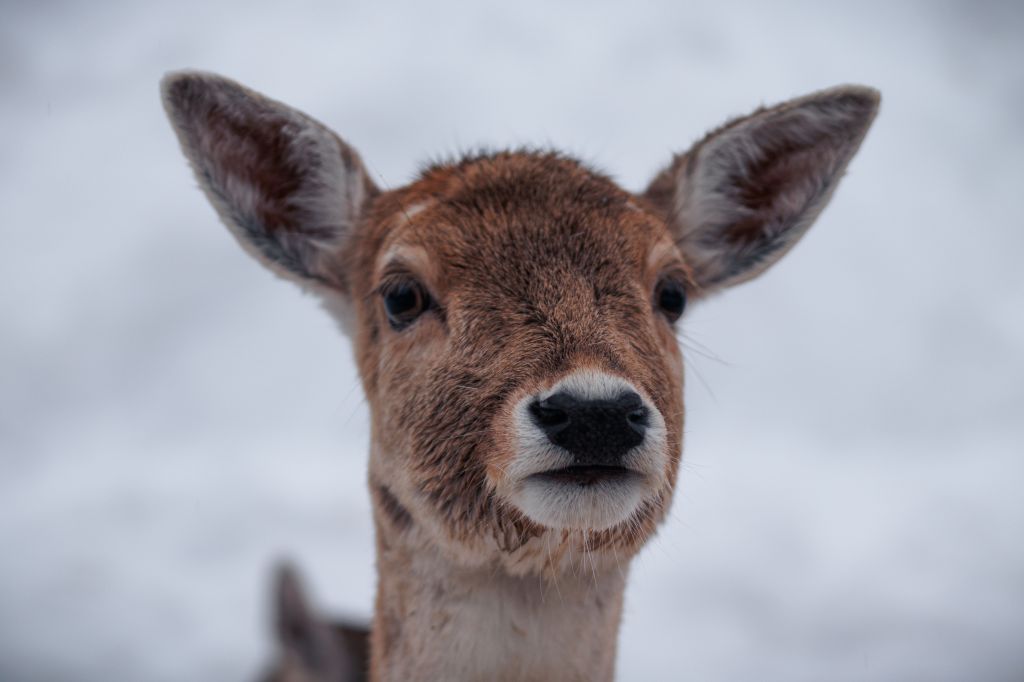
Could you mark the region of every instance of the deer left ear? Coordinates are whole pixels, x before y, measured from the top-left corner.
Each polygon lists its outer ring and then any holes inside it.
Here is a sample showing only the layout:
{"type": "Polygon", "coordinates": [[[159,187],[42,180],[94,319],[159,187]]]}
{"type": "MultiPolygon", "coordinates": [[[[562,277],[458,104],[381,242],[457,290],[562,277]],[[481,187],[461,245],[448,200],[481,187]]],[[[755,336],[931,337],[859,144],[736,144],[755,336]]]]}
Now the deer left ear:
{"type": "Polygon", "coordinates": [[[877,112],[881,96],[876,90],[861,86],[841,86],[755,112],[715,130],[674,161],[654,179],[644,196],[666,219],[676,241],[693,270],[696,283],[707,292],[754,278],[783,256],[809,228],[829,200],[847,166],[863,140],[877,112]]]}

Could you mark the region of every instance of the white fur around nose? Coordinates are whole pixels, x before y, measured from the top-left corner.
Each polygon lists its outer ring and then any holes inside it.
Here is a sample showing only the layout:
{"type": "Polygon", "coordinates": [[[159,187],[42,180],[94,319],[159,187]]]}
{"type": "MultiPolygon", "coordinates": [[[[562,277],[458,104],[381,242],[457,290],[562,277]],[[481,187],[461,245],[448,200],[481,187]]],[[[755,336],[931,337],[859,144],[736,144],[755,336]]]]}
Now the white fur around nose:
{"type": "MultiPolygon", "coordinates": [[[[634,385],[623,378],[603,372],[591,370],[581,370],[568,375],[538,397],[542,400],[561,392],[567,393],[582,401],[607,400],[613,400],[624,393],[633,392],[639,393],[634,385]]],[[[645,399],[648,408],[653,407],[645,399]]]]}
{"type": "Polygon", "coordinates": [[[568,375],[544,391],[521,400],[514,408],[515,455],[504,469],[504,477],[497,489],[533,521],[549,527],[601,530],[626,521],[648,497],[653,497],[662,486],[667,475],[667,432],[663,416],[644,392],[622,377],[592,370],[581,370],[568,375]],[[552,443],[530,415],[529,406],[535,399],[543,400],[561,391],[583,400],[612,400],[627,392],[637,392],[649,412],[644,441],[624,456],[623,465],[640,475],[631,480],[600,483],[586,487],[555,483],[530,477],[549,471],[574,465],[573,454],[552,443]]]}

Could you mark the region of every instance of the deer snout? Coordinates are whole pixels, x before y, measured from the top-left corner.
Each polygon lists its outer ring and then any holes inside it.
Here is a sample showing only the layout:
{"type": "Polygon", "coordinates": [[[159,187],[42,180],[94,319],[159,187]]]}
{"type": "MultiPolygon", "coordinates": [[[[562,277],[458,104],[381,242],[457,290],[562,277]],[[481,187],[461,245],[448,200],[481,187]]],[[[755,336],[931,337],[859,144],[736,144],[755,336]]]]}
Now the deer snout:
{"type": "Polygon", "coordinates": [[[534,400],[529,407],[530,414],[537,427],[544,432],[551,443],[564,449],[573,455],[573,466],[621,466],[626,454],[644,441],[649,419],[649,412],[642,399],[635,391],[625,391],[611,399],[585,399],[566,391],[561,391],[542,400],[534,400]]]}
{"type": "Polygon", "coordinates": [[[655,498],[666,481],[669,461],[666,423],[656,404],[628,379],[596,370],[584,369],[570,373],[547,388],[515,398],[510,431],[513,436],[511,452],[492,468],[496,492],[534,522],[551,528],[601,530],[628,521],[645,500],[655,498]]]}

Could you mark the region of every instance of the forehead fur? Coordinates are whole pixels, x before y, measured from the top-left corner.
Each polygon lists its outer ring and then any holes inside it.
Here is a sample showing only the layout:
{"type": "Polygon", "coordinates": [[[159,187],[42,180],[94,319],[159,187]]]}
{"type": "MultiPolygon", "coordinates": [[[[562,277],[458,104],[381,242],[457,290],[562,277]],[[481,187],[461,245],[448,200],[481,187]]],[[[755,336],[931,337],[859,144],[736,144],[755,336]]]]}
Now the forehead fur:
{"type": "MultiPolygon", "coordinates": [[[[383,196],[376,204],[370,227],[377,254],[388,254],[396,244],[411,244],[430,252],[445,271],[438,277],[446,283],[458,283],[483,265],[491,275],[505,277],[504,283],[511,284],[509,267],[521,273],[525,264],[533,277],[543,270],[548,276],[585,275],[597,285],[609,285],[613,280],[636,276],[645,267],[651,247],[660,239],[671,242],[661,219],[636,207],[633,196],[604,175],[577,160],[557,153],[522,150],[476,154],[454,161],[431,165],[409,186],[383,196]]],[[[483,282],[470,281],[476,287],[483,282]]]]}
{"type": "MultiPolygon", "coordinates": [[[[570,183],[574,190],[587,189],[578,198],[601,202],[610,194],[626,194],[606,175],[576,159],[557,151],[528,149],[515,150],[481,151],[450,159],[433,162],[424,167],[413,186],[429,193],[454,199],[465,199],[467,195],[481,191],[487,193],[504,188],[520,191],[525,187],[543,185],[551,178],[570,183]]],[[[559,197],[565,199],[565,192],[559,197]]]]}

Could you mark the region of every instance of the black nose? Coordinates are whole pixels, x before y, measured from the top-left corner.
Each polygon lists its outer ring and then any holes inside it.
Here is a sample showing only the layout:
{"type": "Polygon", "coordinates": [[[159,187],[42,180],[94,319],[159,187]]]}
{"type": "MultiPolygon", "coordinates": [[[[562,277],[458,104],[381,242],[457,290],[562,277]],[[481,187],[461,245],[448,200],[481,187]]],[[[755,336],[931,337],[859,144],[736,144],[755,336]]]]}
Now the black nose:
{"type": "Polygon", "coordinates": [[[620,466],[626,452],[643,442],[645,430],[648,424],[648,411],[638,393],[630,391],[608,400],[582,400],[568,392],[559,392],[543,400],[533,402],[529,408],[535,422],[546,434],[551,442],[574,454],[576,465],[620,466]]]}

